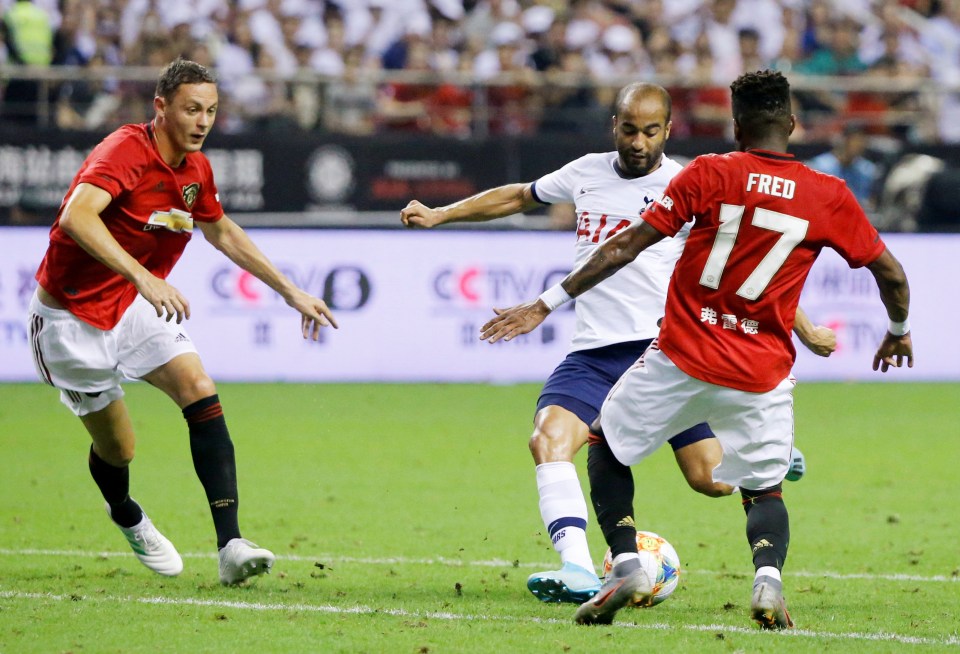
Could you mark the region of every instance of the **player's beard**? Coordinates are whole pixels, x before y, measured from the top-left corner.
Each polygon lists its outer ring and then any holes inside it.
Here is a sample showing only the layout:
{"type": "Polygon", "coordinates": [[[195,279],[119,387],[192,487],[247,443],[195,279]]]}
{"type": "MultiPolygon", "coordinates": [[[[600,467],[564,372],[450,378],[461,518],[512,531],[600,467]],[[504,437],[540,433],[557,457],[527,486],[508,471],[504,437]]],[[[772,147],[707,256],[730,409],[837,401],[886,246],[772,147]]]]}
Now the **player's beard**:
{"type": "Polygon", "coordinates": [[[620,160],[625,172],[634,177],[640,177],[648,175],[659,166],[662,155],[662,148],[645,153],[642,158],[634,158],[632,151],[628,150],[624,152],[620,152],[620,160]]]}

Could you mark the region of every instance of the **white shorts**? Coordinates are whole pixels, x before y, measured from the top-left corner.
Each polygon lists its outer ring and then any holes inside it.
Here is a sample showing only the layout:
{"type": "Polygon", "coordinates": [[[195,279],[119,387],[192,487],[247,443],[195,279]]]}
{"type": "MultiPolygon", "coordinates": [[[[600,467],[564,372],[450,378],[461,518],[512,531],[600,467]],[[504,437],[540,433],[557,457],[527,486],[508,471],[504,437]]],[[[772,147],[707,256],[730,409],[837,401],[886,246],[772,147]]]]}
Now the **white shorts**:
{"type": "Polygon", "coordinates": [[[35,367],[41,380],[59,389],[61,401],[79,417],[100,410],[124,395],[119,383],[125,379],[139,379],[179,355],[196,351],[183,325],[157,317],[155,309],[139,294],[113,329],[105,331],[83,322],[67,310],[53,308],[43,304],[34,293],[29,306],[28,327],[35,367]]]}
{"type": "Polygon", "coordinates": [[[723,452],[722,463],[712,472],[715,481],[752,490],[768,488],[781,482],[788,471],[794,435],[793,402],[792,392],[796,383],[792,375],[768,393],[751,393],[705,382],[685,374],[659,349],[655,341],[637,363],[626,372],[611,390],[601,409],[601,425],[606,439],[617,459],[625,465],[634,465],[651,454],[671,437],[699,423],[707,422],[721,444],[723,452]]]}

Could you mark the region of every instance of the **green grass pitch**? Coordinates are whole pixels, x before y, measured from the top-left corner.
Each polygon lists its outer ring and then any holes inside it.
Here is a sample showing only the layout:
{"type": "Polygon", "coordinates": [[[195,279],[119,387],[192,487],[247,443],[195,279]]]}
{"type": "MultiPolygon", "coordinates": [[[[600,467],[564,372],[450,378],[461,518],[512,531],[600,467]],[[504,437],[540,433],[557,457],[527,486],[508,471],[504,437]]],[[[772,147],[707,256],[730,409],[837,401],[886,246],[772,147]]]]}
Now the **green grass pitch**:
{"type": "MultiPolygon", "coordinates": [[[[960,646],[960,434],[957,384],[806,384],[796,390],[797,443],[807,456],[808,476],[784,489],[792,523],[792,544],[784,573],[785,593],[798,628],[789,633],[762,633],[747,619],[752,570],[738,498],[708,499],[688,490],[668,449],[635,468],[637,526],[664,535],[679,551],[684,571],[676,594],[657,608],[624,610],[610,627],[580,627],[572,624],[573,606],[537,603],[524,587],[527,574],[557,564],[539,519],[532,462],[526,447],[538,385],[221,385],[220,394],[237,449],[243,535],[279,554],[274,572],[243,588],[218,585],[213,530],[199,483],[192,468],[185,426],[173,403],[145,384],[130,384],[126,395],[140,440],[132,471],[132,493],[185,557],[185,571],[177,578],[156,577],[136,561],[104,513],[102,500],[86,469],[87,435],[50,388],[38,385],[0,385],[0,477],[4,491],[0,512],[0,652],[411,652],[848,652],[957,651],[960,646]]],[[[597,563],[606,549],[593,521],[588,530],[597,563]]],[[[585,452],[577,460],[586,487],[585,452]]]]}

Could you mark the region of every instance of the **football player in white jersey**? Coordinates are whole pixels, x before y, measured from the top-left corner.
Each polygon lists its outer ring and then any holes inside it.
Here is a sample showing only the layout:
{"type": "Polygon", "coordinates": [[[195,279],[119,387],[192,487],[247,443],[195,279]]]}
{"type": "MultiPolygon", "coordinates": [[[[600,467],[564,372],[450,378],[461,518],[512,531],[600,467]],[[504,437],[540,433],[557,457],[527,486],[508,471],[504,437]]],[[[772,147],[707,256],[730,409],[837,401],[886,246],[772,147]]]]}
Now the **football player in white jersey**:
{"type": "MultiPolygon", "coordinates": [[[[577,320],[570,353],[548,378],[538,401],[529,447],[535,461],[541,516],[563,564],[559,570],[534,573],[528,579],[527,588],[542,601],[583,603],[601,588],[586,540],[587,506],[572,458],[588,440],[589,428],[611,387],[640,356],[658,332],[658,320],[663,314],[668,282],[690,228],[650,248],[620,272],[579,297],[575,306],[577,320]]],[[[613,123],[616,151],[588,154],[531,183],[511,184],[493,188],[447,206],[430,208],[413,199],[400,213],[405,226],[430,228],[448,222],[485,221],[529,211],[543,205],[563,202],[574,203],[577,217],[576,265],[587,259],[602,242],[639,220],[648,203],[660,199],[667,184],[683,167],[662,154],[670,132],[671,98],[664,88],[651,84],[633,83],[619,91],[613,123]]],[[[734,487],[712,481],[712,471],[721,461],[721,447],[706,424],[700,424],[670,439],[680,468],[692,489],[711,496],[730,495],[734,487]]],[[[836,347],[832,330],[815,326],[798,312],[797,332],[804,344],[825,357],[836,347]]],[[[797,459],[795,473],[802,473],[802,459],[797,459]]]]}

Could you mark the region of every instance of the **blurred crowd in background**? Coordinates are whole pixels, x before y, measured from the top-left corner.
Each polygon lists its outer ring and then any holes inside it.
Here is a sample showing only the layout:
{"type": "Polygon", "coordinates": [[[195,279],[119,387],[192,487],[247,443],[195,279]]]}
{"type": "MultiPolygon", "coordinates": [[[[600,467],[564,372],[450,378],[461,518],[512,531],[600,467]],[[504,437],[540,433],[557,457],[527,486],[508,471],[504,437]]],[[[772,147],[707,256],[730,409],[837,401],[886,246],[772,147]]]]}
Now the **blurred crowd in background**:
{"type": "MultiPolygon", "coordinates": [[[[675,101],[674,136],[730,136],[729,84],[741,72],[773,67],[788,74],[796,87],[797,110],[807,131],[797,137],[824,140],[855,120],[870,134],[921,143],[960,143],[960,0],[348,0],[0,0],[3,23],[0,63],[110,71],[119,66],[157,68],[180,55],[216,69],[222,95],[220,128],[229,132],[288,127],[354,134],[393,132],[430,133],[458,137],[549,132],[592,132],[606,127],[616,88],[632,80],[658,80],[670,89],[675,101]],[[850,85],[835,83],[839,76],[852,81],[850,85]]],[[[37,121],[38,94],[49,106],[49,123],[63,129],[107,129],[121,123],[145,120],[151,115],[152,76],[136,80],[104,75],[72,74],[52,85],[11,77],[4,86],[3,121],[37,121]]]]}

